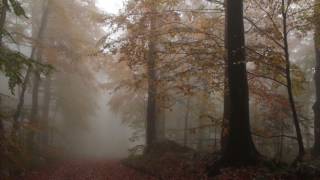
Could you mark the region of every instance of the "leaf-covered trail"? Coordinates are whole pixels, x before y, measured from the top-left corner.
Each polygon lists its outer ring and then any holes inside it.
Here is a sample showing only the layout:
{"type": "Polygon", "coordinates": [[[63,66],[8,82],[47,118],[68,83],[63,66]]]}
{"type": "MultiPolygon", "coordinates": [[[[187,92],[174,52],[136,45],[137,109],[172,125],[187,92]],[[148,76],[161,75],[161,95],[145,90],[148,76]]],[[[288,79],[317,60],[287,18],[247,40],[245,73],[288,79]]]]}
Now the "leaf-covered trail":
{"type": "Polygon", "coordinates": [[[149,176],[130,168],[125,166],[119,161],[113,161],[107,160],[109,161],[70,161],[61,163],[49,168],[44,169],[39,171],[34,171],[22,179],[27,180],[145,180],[143,179],[150,180],[154,180],[155,178],[149,176]]]}

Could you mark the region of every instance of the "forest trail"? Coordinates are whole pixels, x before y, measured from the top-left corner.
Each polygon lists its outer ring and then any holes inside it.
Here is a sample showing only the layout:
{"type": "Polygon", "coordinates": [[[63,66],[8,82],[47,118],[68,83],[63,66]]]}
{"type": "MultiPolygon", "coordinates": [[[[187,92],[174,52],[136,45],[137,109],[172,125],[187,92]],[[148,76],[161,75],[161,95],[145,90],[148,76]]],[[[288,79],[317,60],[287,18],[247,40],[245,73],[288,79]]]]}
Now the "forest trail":
{"type": "Polygon", "coordinates": [[[144,179],[148,180],[152,180],[156,179],[150,176],[146,175],[131,168],[124,166],[120,161],[114,160],[106,160],[104,161],[67,161],[56,165],[49,168],[45,168],[41,170],[35,171],[22,178],[24,180],[144,180],[144,179]]]}

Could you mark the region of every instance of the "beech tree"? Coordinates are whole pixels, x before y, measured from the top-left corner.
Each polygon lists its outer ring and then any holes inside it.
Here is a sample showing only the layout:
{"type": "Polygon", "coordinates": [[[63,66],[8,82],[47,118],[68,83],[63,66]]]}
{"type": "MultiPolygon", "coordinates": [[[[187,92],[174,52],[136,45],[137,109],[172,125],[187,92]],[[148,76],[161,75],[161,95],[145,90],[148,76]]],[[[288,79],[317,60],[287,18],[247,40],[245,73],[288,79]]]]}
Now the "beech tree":
{"type": "MultiPolygon", "coordinates": [[[[306,32],[310,29],[310,23],[306,20],[310,18],[312,7],[309,2],[295,1],[274,1],[266,4],[262,4],[255,0],[249,3],[249,12],[245,18],[246,21],[250,24],[251,28],[250,34],[257,32],[258,36],[254,38],[262,38],[270,43],[261,42],[257,41],[254,46],[247,49],[259,56],[260,61],[258,59],[254,61],[261,71],[250,71],[250,75],[259,75],[274,82],[278,87],[281,86],[285,87],[287,92],[286,103],[283,107],[290,107],[291,114],[288,110],[287,117],[288,119],[291,115],[293,121],[292,126],[295,131],[295,139],[297,140],[299,153],[298,152],[297,160],[301,158],[304,154],[303,133],[301,129],[302,119],[304,119],[303,113],[299,111],[299,105],[294,96],[298,96],[301,95],[301,91],[304,87],[305,81],[305,77],[298,63],[292,60],[297,58],[289,55],[293,52],[293,49],[290,45],[290,38],[294,37],[301,39],[306,36],[306,32]],[[262,22],[259,18],[263,16],[266,17],[262,22]],[[253,14],[259,14],[261,11],[261,15],[254,16],[253,14]],[[251,50],[256,47],[256,52],[251,50]],[[259,9],[259,13],[254,10],[259,9]],[[267,75],[266,72],[270,72],[267,75]]],[[[279,97],[278,101],[281,105],[286,102],[280,99],[284,99],[279,97]]],[[[293,138],[290,135],[289,138],[293,138]]]]}
{"type": "Polygon", "coordinates": [[[230,109],[229,132],[225,148],[223,151],[222,161],[228,164],[241,165],[256,163],[258,159],[258,153],[252,140],[249,119],[249,96],[246,68],[245,45],[243,15],[243,2],[239,0],[239,1],[228,0],[226,4],[226,42],[228,66],[227,68],[228,72],[228,83],[230,98],[230,109]]]}

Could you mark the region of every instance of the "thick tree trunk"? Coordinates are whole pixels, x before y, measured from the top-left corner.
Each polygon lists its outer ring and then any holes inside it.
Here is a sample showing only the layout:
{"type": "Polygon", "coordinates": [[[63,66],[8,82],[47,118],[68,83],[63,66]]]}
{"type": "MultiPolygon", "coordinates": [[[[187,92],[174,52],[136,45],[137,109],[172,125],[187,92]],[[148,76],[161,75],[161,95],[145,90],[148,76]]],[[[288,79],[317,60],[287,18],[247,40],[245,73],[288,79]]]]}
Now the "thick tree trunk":
{"type": "Polygon", "coordinates": [[[291,64],[290,60],[288,42],[287,23],[287,12],[285,4],[285,0],[282,0],[282,8],[283,28],[283,32],[284,36],[283,38],[285,55],[286,67],[286,71],[287,89],[289,98],[290,106],[292,111],[293,117],[293,121],[295,128],[298,142],[299,148],[299,153],[297,159],[297,160],[301,160],[301,159],[304,154],[304,148],[302,135],[298,117],[295,104],[292,90],[291,71],[291,64]]]}
{"type": "MultiPolygon", "coordinates": [[[[228,83],[228,58],[227,51],[228,53],[227,43],[225,43],[224,65],[225,72],[223,73],[225,74],[224,79],[224,108],[222,124],[222,128],[220,140],[221,151],[223,152],[225,150],[226,144],[228,140],[229,129],[230,111],[230,97],[228,83]]],[[[225,29],[227,29],[227,17],[228,15],[226,6],[227,6],[228,1],[226,1],[224,2],[225,14],[225,29]]],[[[228,39],[227,33],[225,33],[225,42],[227,42],[227,37],[228,39]]]]}
{"type": "Polygon", "coordinates": [[[157,92],[156,71],[156,64],[155,59],[156,61],[155,42],[155,37],[154,33],[155,29],[155,21],[154,23],[155,16],[153,12],[150,16],[150,30],[148,48],[149,48],[147,54],[147,61],[148,83],[148,97],[147,102],[146,123],[146,151],[148,154],[148,150],[151,145],[155,142],[156,136],[156,109],[157,111],[156,102],[157,92]]]}
{"type": "Polygon", "coordinates": [[[229,165],[247,165],[256,163],[258,158],[258,154],[254,145],[251,135],[249,117],[249,97],[247,75],[246,71],[245,50],[244,28],[243,17],[243,0],[227,0],[226,9],[226,37],[227,35],[226,41],[228,64],[228,80],[230,99],[230,110],[229,131],[227,140],[222,157],[222,162],[229,165]]]}
{"type": "Polygon", "coordinates": [[[314,116],[314,143],[313,152],[315,156],[320,156],[320,10],[319,3],[320,5],[320,0],[316,0],[315,3],[316,4],[314,9],[315,23],[314,21],[315,26],[315,30],[314,37],[316,58],[315,67],[314,81],[315,83],[315,99],[316,101],[313,106],[314,116]]]}
{"type": "Polygon", "coordinates": [[[229,127],[230,115],[230,97],[228,85],[228,71],[226,66],[225,70],[224,95],[224,109],[223,116],[222,127],[220,144],[221,146],[221,151],[223,152],[225,149],[226,145],[228,141],[229,131],[230,131],[229,127]]]}

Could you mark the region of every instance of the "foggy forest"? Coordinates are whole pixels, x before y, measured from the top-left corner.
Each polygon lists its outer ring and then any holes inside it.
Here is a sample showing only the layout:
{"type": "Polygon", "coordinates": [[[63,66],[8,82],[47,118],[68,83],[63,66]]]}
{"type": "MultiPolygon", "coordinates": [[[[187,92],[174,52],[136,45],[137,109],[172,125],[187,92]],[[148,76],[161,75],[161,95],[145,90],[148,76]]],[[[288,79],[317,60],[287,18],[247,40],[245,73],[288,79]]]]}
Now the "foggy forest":
{"type": "Polygon", "coordinates": [[[0,0],[0,180],[146,180],[258,180],[279,180],[320,179],[320,0],[0,0]]]}

